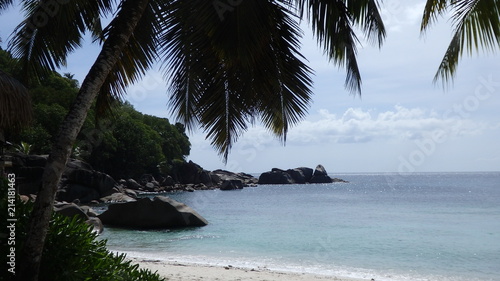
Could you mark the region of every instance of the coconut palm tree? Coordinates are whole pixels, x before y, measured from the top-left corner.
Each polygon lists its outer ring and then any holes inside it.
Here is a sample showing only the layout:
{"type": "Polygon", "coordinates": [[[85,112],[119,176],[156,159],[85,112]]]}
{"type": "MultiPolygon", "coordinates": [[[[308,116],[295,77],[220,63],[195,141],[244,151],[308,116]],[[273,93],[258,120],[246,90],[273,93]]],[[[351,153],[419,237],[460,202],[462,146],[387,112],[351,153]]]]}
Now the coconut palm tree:
{"type": "MultiPolygon", "coordinates": [[[[380,45],[386,33],[375,0],[261,0],[257,1],[155,0],[90,1],[86,0],[63,1],[43,0],[22,1],[27,17],[16,30],[10,43],[12,53],[20,59],[26,79],[38,79],[46,69],[53,70],[64,64],[68,54],[81,45],[83,32],[91,32],[97,42],[102,43],[102,50],[83,82],[74,104],[64,122],[50,154],[32,216],[27,240],[24,247],[19,271],[23,280],[36,280],[42,251],[56,190],[74,141],[94,100],[102,104],[123,94],[127,86],[141,78],[154,62],[161,58],[170,87],[172,111],[190,128],[201,126],[225,160],[232,145],[251,123],[258,119],[274,134],[285,141],[288,129],[305,117],[311,98],[311,71],[300,52],[300,20],[309,21],[319,43],[331,61],[347,69],[346,88],[358,94],[361,89],[361,77],[356,60],[356,48],[358,40],[353,28],[357,28],[380,45]],[[104,15],[114,15],[113,21],[105,28],[101,28],[99,18],[104,15]]],[[[0,9],[12,4],[14,0],[0,0],[0,9]]]]}
{"type": "Polygon", "coordinates": [[[0,71],[0,158],[3,158],[0,162],[0,175],[3,175],[4,171],[3,152],[3,147],[5,142],[4,131],[7,129],[18,129],[29,124],[32,118],[32,110],[31,99],[27,90],[20,82],[1,70],[0,71]]]}
{"type": "Polygon", "coordinates": [[[30,220],[27,239],[23,248],[17,276],[20,280],[37,280],[42,252],[58,184],[76,137],[82,126],[90,107],[101,90],[112,85],[115,91],[120,91],[120,87],[125,87],[141,69],[141,64],[127,65],[135,60],[139,60],[148,53],[144,46],[137,43],[138,33],[143,32],[146,26],[151,26],[154,22],[140,22],[144,14],[151,13],[152,6],[150,1],[127,0],[120,3],[117,14],[107,30],[101,31],[98,19],[102,11],[111,11],[112,1],[73,1],[48,8],[48,3],[58,5],[53,1],[25,1],[25,9],[28,15],[15,32],[11,44],[14,55],[20,58],[24,77],[34,79],[43,75],[46,69],[53,69],[65,63],[66,55],[80,45],[82,33],[91,30],[97,38],[99,34],[104,41],[100,54],[83,82],[73,106],[65,119],[49,156],[46,168],[42,178],[42,187],[38,194],[30,220]],[[134,54],[138,49],[142,49],[140,54],[134,54]],[[38,22],[41,18],[46,20],[38,22]]]}
{"type": "Polygon", "coordinates": [[[451,81],[455,74],[459,60],[465,51],[470,55],[475,50],[494,51],[500,47],[500,1],[496,0],[428,0],[425,7],[421,27],[422,34],[441,16],[447,14],[451,14],[451,21],[454,27],[454,34],[436,73],[434,79],[435,82],[440,79],[445,83],[451,81]]]}

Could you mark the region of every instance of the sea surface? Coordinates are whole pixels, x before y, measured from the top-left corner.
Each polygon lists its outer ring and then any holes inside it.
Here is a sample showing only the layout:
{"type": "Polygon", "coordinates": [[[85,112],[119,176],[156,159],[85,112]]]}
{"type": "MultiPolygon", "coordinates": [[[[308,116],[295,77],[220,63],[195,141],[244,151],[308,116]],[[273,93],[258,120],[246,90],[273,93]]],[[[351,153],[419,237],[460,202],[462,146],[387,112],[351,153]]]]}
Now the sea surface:
{"type": "Polygon", "coordinates": [[[500,280],[500,172],[470,173],[353,174],[337,174],[331,175],[350,181],[345,183],[294,185],[261,185],[233,191],[204,191],[172,193],[166,195],[190,206],[210,222],[204,227],[172,230],[148,231],[107,228],[101,237],[108,240],[108,249],[124,252],[131,256],[173,261],[217,265],[226,265],[363,278],[373,278],[378,281],[405,280],[448,280],[452,281],[500,280]]]}

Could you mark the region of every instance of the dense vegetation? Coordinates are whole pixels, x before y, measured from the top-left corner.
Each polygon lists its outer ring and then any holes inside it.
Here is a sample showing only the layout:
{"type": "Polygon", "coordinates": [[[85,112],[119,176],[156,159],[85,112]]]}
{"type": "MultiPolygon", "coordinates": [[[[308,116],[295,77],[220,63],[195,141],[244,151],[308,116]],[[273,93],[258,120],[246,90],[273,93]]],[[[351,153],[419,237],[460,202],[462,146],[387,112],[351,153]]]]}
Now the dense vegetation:
{"type": "MultiPolygon", "coordinates": [[[[41,262],[40,281],[82,281],[86,280],[101,281],[114,281],[119,280],[126,281],[158,281],[163,280],[159,275],[148,270],[140,269],[129,261],[125,261],[125,254],[115,254],[106,249],[106,241],[98,238],[97,234],[90,231],[89,226],[79,217],[70,218],[54,213],[51,222],[41,262]]],[[[2,237],[0,247],[2,253],[10,253],[10,247],[14,247],[18,258],[27,234],[27,226],[33,203],[21,203],[19,199],[14,201],[13,197],[1,196],[0,201],[0,208],[2,212],[2,229],[7,229],[7,211],[7,207],[15,206],[15,216],[17,220],[15,224],[15,245],[9,243],[7,237],[2,237]]],[[[3,194],[7,194],[8,186],[8,181],[0,176],[0,190],[3,194]]],[[[12,274],[4,270],[1,275],[8,277],[1,280],[11,280],[12,274]]],[[[1,255],[2,264],[8,264],[8,255],[1,255]]]]}
{"type": "MultiPolygon", "coordinates": [[[[116,101],[110,114],[97,118],[95,105],[91,110],[81,132],[78,137],[73,149],[73,157],[89,162],[95,169],[105,172],[116,178],[122,178],[137,177],[145,173],[155,174],[168,172],[175,161],[183,161],[190,151],[190,144],[183,125],[179,123],[171,125],[168,119],[143,114],[135,110],[129,103],[116,101]]],[[[52,142],[58,131],[62,122],[78,92],[78,81],[74,80],[70,74],[61,75],[55,72],[51,72],[37,83],[28,86],[34,104],[34,121],[32,126],[20,132],[10,132],[6,138],[14,145],[9,149],[17,149],[34,154],[46,154],[50,152],[52,142]]],[[[0,49],[0,69],[16,77],[16,61],[6,52],[0,49]]]]}

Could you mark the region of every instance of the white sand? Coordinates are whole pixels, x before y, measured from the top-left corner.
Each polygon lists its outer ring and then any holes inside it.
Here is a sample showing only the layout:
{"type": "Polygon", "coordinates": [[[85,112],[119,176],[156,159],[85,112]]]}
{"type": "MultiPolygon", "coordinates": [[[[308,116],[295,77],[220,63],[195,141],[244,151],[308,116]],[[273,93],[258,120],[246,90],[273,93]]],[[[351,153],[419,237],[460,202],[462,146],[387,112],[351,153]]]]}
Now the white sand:
{"type": "Polygon", "coordinates": [[[181,263],[161,260],[129,257],[135,263],[139,264],[141,268],[147,268],[154,272],[156,271],[159,275],[170,281],[244,281],[248,280],[257,281],[321,281],[327,280],[346,281],[370,281],[371,278],[365,279],[360,279],[320,275],[316,275],[307,273],[297,273],[273,271],[263,268],[256,268],[252,269],[244,268],[240,268],[229,266],[213,266],[181,263]]]}

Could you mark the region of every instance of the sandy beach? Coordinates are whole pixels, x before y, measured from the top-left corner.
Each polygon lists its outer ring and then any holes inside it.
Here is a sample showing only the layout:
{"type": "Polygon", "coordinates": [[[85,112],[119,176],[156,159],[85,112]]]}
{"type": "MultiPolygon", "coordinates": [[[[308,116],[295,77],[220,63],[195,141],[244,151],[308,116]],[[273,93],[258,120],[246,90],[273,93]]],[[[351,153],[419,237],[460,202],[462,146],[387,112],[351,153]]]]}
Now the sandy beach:
{"type": "Polygon", "coordinates": [[[326,280],[347,281],[370,281],[372,278],[363,279],[318,275],[306,273],[279,272],[263,268],[239,268],[231,266],[214,266],[191,264],[153,259],[141,258],[130,258],[133,262],[138,264],[142,268],[146,268],[158,273],[167,280],[178,281],[244,281],[248,280],[257,281],[322,281],[326,280]]]}

